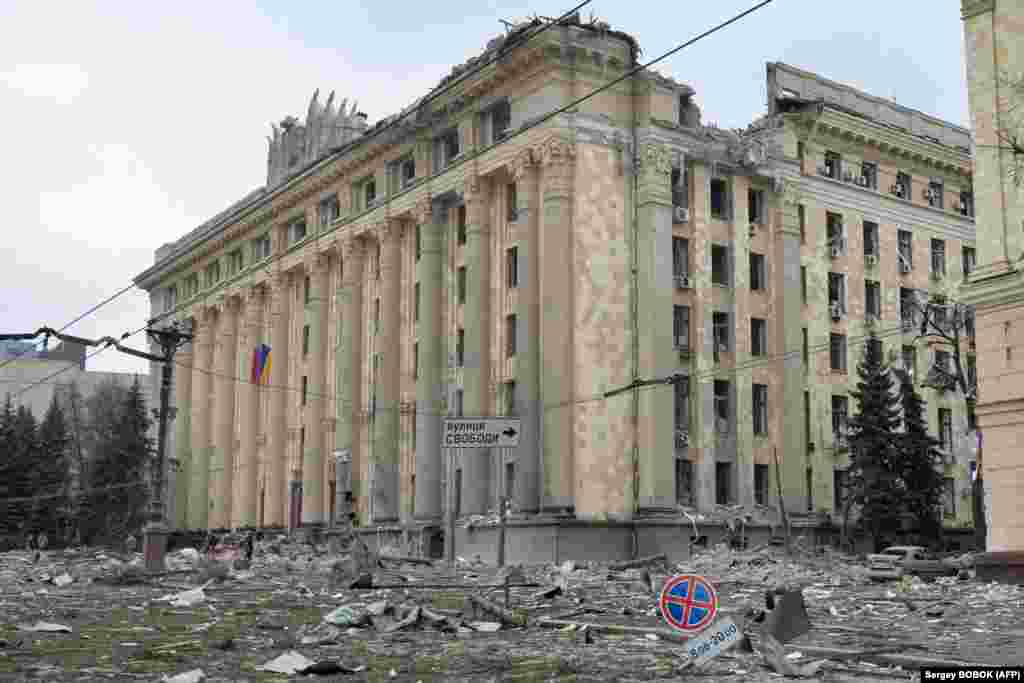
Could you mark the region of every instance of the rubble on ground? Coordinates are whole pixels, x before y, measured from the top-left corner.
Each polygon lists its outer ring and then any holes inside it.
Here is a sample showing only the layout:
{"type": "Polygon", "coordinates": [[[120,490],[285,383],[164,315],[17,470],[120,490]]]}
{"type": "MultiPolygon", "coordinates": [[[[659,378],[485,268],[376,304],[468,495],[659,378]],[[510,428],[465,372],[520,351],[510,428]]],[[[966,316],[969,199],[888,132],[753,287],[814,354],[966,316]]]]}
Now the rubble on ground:
{"type": "MultiPolygon", "coordinates": [[[[1024,592],[1018,587],[947,576],[929,583],[917,578],[873,585],[859,557],[813,548],[796,538],[792,557],[774,545],[735,550],[724,544],[695,551],[688,561],[670,562],[665,554],[607,563],[565,561],[555,565],[492,567],[475,557],[461,558],[453,566],[412,556],[410,548],[386,547],[375,553],[358,542],[341,555],[282,536],[255,544],[251,561],[204,548],[181,548],[166,554],[166,572],[146,573],[140,553],[106,549],[53,549],[0,553],[0,673],[78,681],[135,677],[171,681],[234,680],[267,672],[362,673],[373,679],[484,680],[570,676],[593,681],[676,680],[686,665],[685,637],[667,627],[658,607],[660,589],[673,574],[702,574],[717,588],[721,613],[734,621],[746,636],[742,644],[700,666],[712,680],[769,681],[780,675],[881,680],[906,679],[919,661],[1014,663],[1024,644],[1024,592]],[[786,593],[801,601],[809,626],[806,633],[774,629],[775,639],[765,637],[786,593]]],[[[751,511],[719,510],[745,519],[751,511]]],[[[960,559],[968,572],[970,555],[960,559]]]]}

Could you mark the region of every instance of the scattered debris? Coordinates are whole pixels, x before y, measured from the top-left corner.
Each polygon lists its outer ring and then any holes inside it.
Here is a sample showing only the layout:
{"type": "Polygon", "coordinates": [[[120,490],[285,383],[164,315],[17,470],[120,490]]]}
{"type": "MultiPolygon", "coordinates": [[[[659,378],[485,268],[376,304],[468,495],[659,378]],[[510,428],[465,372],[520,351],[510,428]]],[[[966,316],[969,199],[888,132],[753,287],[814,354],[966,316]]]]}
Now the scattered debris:
{"type": "Polygon", "coordinates": [[[18,630],[33,632],[45,632],[66,633],[70,633],[74,630],[67,626],[60,624],[39,621],[33,624],[20,624],[17,626],[18,630]]]}
{"type": "Polygon", "coordinates": [[[170,677],[165,676],[161,679],[162,683],[200,683],[206,679],[206,673],[201,669],[195,669],[170,677]]]}
{"type": "Polygon", "coordinates": [[[302,672],[316,665],[316,662],[307,658],[297,651],[292,650],[283,654],[263,665],[256,666],[256,670],[290,675],[302,672]]]}

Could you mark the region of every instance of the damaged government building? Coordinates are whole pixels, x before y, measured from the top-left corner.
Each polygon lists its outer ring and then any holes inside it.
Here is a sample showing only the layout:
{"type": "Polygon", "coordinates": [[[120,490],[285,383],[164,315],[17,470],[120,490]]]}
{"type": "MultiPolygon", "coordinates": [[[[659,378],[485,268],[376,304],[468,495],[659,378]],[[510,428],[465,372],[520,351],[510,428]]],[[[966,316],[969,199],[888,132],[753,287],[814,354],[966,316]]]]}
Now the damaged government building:
{"type": "MultiPolygon", "coordinates": [[[[723,504],[775,505],[777,453],[786,509],[823,519],[842,506],[835,499],[849,461],[845,433],[863,340],[873,328],[891,360],[925,386],[929,368],[947,357],[915,339],[913,299],[918,292],[951,296],[975,263],[969,130],[784,64],[767,63],[767,112],[740,132],[706,123],[691,87],[649,70],[640,72],[558,114],[549,115],[622,76],[639,62],[637,40],[604,24],[576,19],[538,33],[539,20],[517,25],[403,111],[371,125],[355,104],[312,96],[304,121],[289,116],[271,129],[266,184],[174,243],[163,245],[136,283],[150,293],[154,319],[191,323],[195,340],[175,359],[169,495],[171,520],[179,530],[328,525],[345,490],[350,489],[362,527],[435,530],[451,504],[460,516],[488,514],[502,495],[511,498],[510,553],[541,546],[549,527],[601,532],[675,517],[680,504],[706,513],[723,504]],[[451,473],[442,443],[443,416],[519,416],[523,434],[517,449],[461,449],[451,473]],[[676,374],[685,380],[615,393],[632,382],[676,374]]],[[[975,439],[962,395],[949,387],[924,387],[931,430],[943,441],[947,524],[967,525],[975,439]]]]}

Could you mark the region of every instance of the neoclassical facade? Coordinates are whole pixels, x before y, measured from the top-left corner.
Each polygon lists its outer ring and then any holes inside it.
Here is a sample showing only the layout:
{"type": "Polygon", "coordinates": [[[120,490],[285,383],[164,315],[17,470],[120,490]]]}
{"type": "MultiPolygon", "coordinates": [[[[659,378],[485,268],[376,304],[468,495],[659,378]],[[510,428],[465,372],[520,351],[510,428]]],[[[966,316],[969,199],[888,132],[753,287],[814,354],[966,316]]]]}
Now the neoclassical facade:
{"type": "MultiPolygon", "coordinates": [[[[286,118],[271,138],[267,184],[186,237],[157,251],[157,262],[136,280],[152,294],[154,317],[192,321],[196,336],[175,367],[174,520],[180,528],[317,525],[329,521],[338,494],[350,489],[364,524],[436,523],[452,504],[461,516],[488,513],[504,495],[521,516],[570,514],[583,521],[628,520],[689,506],[774,504],[777,456],[788,509],[830,513],[847,460],[844,431],[860,348],[869,328],[878,330],[896,363],[927,370],[931,351],[914,341],[904,315],[903,292],[953,293],[973,259],[969,135],[955,126],[782,64],[768,64],[769,113],[741,132],[703,124],[693,88],[650,71],[623,81],[561,113],[547,115],[619,77],[635,63],[637,42],[607,26],[576,21],[521,41],[528,24],[499,39],[408,109],[371,127],[358,111],[311,105],[305,123],[286,118]],[[441,446],[441,418],[445,416],[519,415],[524,429],[519,449],[461,451],[451,473],[441,446]],[[254,372],[254,349],[270,346],[270,366],[254,372]],[[679,380],[618,392],[629,385],[673,376],[679,380]],[[337,135],[341,148],[321,142],[337,135]]],[[[932,423],[944,434],[953,523],[971,512],[955,502],[968,486],[971,430],[963,404],[952,392],[926,389],[932,423]]]]}

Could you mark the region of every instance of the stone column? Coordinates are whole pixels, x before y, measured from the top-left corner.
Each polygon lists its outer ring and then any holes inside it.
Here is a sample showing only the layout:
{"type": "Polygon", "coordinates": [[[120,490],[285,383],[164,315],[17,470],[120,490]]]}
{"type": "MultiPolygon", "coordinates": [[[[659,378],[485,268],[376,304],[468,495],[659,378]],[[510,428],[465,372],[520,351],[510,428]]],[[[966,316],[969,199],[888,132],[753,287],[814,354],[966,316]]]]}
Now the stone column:
{"type": "Polygon", "coordinates": [[[211,424],[211,404],[210,399],[212,380],[213,331],[209,313],[203,309],[195,318],[193,361],[191,414],[191,437],[192,453],[188,502],[188,525],[190,529],[204,529],[208,528],[209,512],[209,479],[211,424]]]}
{"type": "Polygon", "coordinates": [[[372,485],[374,523],[395,523],[399,518],[399,397],[401,329],[400,321],[401,243],[401,223],[391,218],[377,230],[381,244],[381,328],[378,333],[377,352],[380,358],[374,425],[373,466],[374,473],[372,485]]]}
{"type": "Polygon", "coordinates": [[[261,287],[251,286],[246,289],[245,296],[244,323],[245,327],[242,357],[239,364],[243,370],[239,387],[240,449],[238,455],[239,462],[233,518],[234,525],[243,528],[253,528],[259,525],[258,513],[259,463],[257,458],[259,433],[262,429],[260,409],[260,392],[258,384],[253,383],[251,373],[253,357],[257,346],[262,343],[263,291],[261,287]]]}
{"type": "Polygon", "coordinates": [[[271,334],[269,408],[269,422],[267,446],[265,452],[267,479],[265,486],[265,525],[283,527],[287,525],[286,508],[288,501],[285,491],[286,483],[287,419],[288,391],[284,390],[288,383],[289,319],[291,298],[289,285],[290,277],[286,272],[275,273],[271,286],[271,334]]]}
{"type": "MultiPolygon", "coordinates": [[[[540,411],[540,358],[539,335],[540,316],[539,279],[539,176],[536,156],[530,147],[519,150],[510,169],[516,184],[518,248],[518,306],[516,314],[516,341],[515,374],[516,387],[515,410],[521,419],[522,437],[516,452],[516,494],[515,509],[521,514],[536,514],[540,509],[542,478],[542,441],[540,411]]],[[[503,363],[506,349],[500,349],[503,363]]]]}
{"type": "Polygon", "coordinates": [[[210,508],[209,527],[216,529],[224,529],[230,526],[230,506],[232,489],[234,440],[234,410],[235,406],[237,333],[238,320],[236,300],[230,296],[219,306],[217,332],[215,341],[214,412],[215,425],[213,437],[214,446],[210,463],[210,508]]]}
{"type": "Polygon", "coordinates": [[[350,238],[343,244],[342,279],[339,291],[338,345],[335,350],[336,360],[337,424],[335,434],[335,450],[349,449],[351,460],[350,470],[353,498],[358,496],[361,483],[357,474],[361,472],[360,431],[362,365],[364,249],[362,242],[356,238],[350,238]]]}
{"type": "MultiPolygon", "coordinates": [[[[640,149],[637,205],[639,216],[637,235],[638,263],[637,310],[638,314],[639,374],[640,379],[653,379],[669,376],[677,366],[673,348],[672,219],[671,177],[672,165],[669,149],[660,144],[645,144],[640,149]]],[[[641,513],[675,509],[674,440],[674,391],[671,385],[644,387],[639,393],[639,418],[637,438],[639,443],[639,488],[638,508],[641,513]]]]}
{"type": "Polygon", "coordinates": [[[191,411],[193,363],[193,344],[189,343],[176,353],[173,381],[174,385],[175,429],[175,448],[174,457],[177,462],[177,468],[173,468],[175,488],[173,526],[177,529],[189,529],[188,506],[191,466],[191,411]]]}
{"type": "Polygon", "coordinates": [[[542,207],[538,231],[538,247],[535,257],[538,269],[539,291],[539,357],[541,361],[540,382],[542,446],[545,488],[542,506],[546,510],[563,512],[574,509],[574,473],[573,404],[574,329],[573,236],[572,188],[574,178],[575,148],[572,142],[559,136],[551,136],[538,149],[543,169],[541,184],[542,207]]]}
{"type": "MultiPolygon", "coordinates": [[[[489,343],[490,245],[489,240],[490,232],[489,219],[490,193],[487,181],[474,175],[466,180],[464,191],[467,240],[465,251],[466,283],[466,300],[463,308],[464,340],[463,397],[465,414],[471,416],[485,416],[491,413],[489,386],[490,382],[489,343]]],[[[491,449],[462,449],[462,513],[469,515],[486,513],[490,505],[492,488],[491,449]]]]}
{"type": "Polygon", "coordinates": [[[418,373],[416,384],[417,433],[416,438],[415,471],[416,480],[414,508],[414,515],[417,520],[433,523],[440,522],[442,515],[442,480],[443,470],[441,445],[442,369],[444,362],[441,327],[442,281],[442,267],[441,244],[444,229],[443,208],[434,208],[429,197],[417,205],[415,215],[420,227],[420,259],[416,265],[420,294],[419,320],[415,335],[418,345],[418,373]]]}
{"type": "Polygon", "coordinates": [[[306,437],[302,461],[303,495],[302,508],[302,525],[323,524],[327,521],[324,494],[324,422],[326,399],[325,364],[328,303],[327,292],[329,281],[329,256],[325,253],[317,253],[306,263],[306,271],[309,277],[309,301],[305,307],[305,322],[309,327],[309,343],[307,361],[307,397],[303,417],[306,437]]]}
{"type": "MultiPolygon", "coordinates": [[[[773,193],[773,207],[777,214],[777,226],[774,261],[777,321],[775,325],[776,347],[788,351],[802,349],[802,331],[801,248],[798,207],[800,201],[798,189],[793,182],[787,181],[783,188],[781,180],[776,182],[776,190],[780,192],[773,193]]],[[[779,408],[782,412],[781,443],[778,450],[783,498],[787,511],[806,510],[806,468],[809,464],[804,424],[804,400],[803,393],[806,375],[802,353],[787,353],[782,364],[782,394],[785,398],[779,408]]],[[[775,464],[771,464],[772,497],[777,496],[775,464]]]]}
{"type": "MultiPolygon", "coordinates": [[[[702,512],[709,512],[715,504],[715,469],[716,431],[713,397],[713,375],[715,367],[713,362],[712,303],[709,296],[706,300],[696,298],[691,313],[693,356],[691,363],[691,425],[688,452],[694,464],[693,475],[694,492],[698,509],[702,512]]],[[[710,173],[707,165],[695,162],[691,168],[694,198],[692,220],[694,224],[692,283],[695,292],[714,292],[711,276],[710,203],[708,194],[710,173]]]]}

